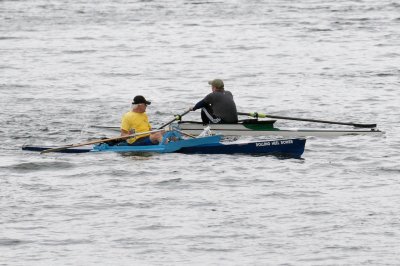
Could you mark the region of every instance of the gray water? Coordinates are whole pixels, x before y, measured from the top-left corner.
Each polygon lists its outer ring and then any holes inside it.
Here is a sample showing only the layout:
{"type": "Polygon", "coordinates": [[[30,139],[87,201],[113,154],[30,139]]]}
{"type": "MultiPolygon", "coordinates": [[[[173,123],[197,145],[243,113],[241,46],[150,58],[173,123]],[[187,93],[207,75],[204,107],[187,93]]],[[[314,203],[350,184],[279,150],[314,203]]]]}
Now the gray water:
{"type": "MultiPolygon", "coordinates": [[[[284,1],[152,1],[116,0],[111,1],[3,0],[0,4],[0,135],[0,265],[399,265],[400,225],[400,154],[399,98],[400,72],[400,4],[396,0],[284,1]],[[114,135],[93,126],[117,125],[135,95],[141,94],[153,101],[147,112],[154,127],[159,126],[185,110],[211,91],[206,81],[217,77],[224,79],[227,89],[233,93],[239,110],[264,112],[278,115],[375,124],[387,133],[381,137],[351,136],[326,139],[309,137],[302,159],[281,159],[269,156],[168,154],[145,156],[126,156],[115,154],[45,154],[20,151],[23,144],[44,144],[63,145],[114,135]]],[[[312,123],[279,120],[276,125],[282,127],[331,127],[312,123]]],[[[184,117],[190,120],[199,119],[199,113],[194,112],[184,117]]]]}

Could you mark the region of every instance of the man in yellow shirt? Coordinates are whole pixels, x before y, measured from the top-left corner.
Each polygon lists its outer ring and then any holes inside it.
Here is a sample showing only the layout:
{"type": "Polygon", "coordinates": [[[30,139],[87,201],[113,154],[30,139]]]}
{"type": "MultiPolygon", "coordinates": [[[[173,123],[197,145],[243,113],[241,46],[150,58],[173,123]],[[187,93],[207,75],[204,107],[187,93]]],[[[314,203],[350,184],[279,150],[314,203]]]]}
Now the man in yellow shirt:
{"type": "MultiPolygon", "coordinates": [[[[151,126],[148,120],[147,114],[145,113],[147,106],[152,103],[148,101],[142,96],[138,95],[133,98],[132,110],[124,114],[121,121],[121,136],[126,136],[135,133],[139,133],[144,132],[151,131],[151,126]]],[[[163,137],[163,132],[156,132],[149,134],[140,136],[127,139],[126,142],[131,145],[152,145],[157,144],[161,142],[163,137]]]]}

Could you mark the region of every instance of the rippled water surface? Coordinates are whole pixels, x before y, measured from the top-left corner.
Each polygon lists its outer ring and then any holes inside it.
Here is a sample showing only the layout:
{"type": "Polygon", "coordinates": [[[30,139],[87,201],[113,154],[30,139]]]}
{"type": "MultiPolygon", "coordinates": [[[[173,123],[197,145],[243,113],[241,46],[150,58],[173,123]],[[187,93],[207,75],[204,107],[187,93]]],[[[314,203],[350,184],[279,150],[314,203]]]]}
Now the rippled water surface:
{"type": "MultiPolygon", "coordinates": [[[[0,134],[0,174],[0,265],[399,265],[400,227],[399,213],[400,199],[400,129],[399,124],[400,86],[400,4],[394,0],[286,1],[137,1],[133,0],[87,1],[2,0],[0,4],[0,134]],[[153,101],[147,112],[154,127],[164,123],[194,104],[210,91],[207,81],[216,77],[224,79],[227,89],[233,93],[239,110],[346,122],[375,123],[387,133],[380,137],[350,136],[327,139],[310,137],[301,160],[265,156],[168,154],[145,156],[109,154],[40,154],[21,151],[22,144],[48,144],[63,145],[116,134],[94,126],[118,125],[122,114],[129,109],[131,99],[139,93],[153,101]]],[[[275,125],[283,127],[329,127],[325,125],[280,120],[275,125]]],[[[198,119],[199,113],[190,113],[186,119],[198,119]]]]}

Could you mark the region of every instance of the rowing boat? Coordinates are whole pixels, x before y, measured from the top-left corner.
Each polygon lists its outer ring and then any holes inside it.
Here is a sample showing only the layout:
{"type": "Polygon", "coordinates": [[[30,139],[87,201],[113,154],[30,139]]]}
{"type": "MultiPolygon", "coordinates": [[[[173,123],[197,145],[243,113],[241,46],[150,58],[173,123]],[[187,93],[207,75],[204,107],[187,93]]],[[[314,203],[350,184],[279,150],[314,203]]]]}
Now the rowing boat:
{"type": "MultiPolygon", "coordinates": [[[[275,120],[246,119],[234,124],[209,124],[205,125],[201,122],[193,121],[181,121],[170,125],[170,130],[177,129],[193,135],[199,135],[208,125],[213,133],[225,136],[251,136],[255,137],[262,136],[276,136],[288,138],[307,137],[313,136],[316,137],[335,137],[349,135],[367,135],[378,136],[384,134],[384,132],[376,128],[356,128],[352,129],[342,128],[329,129],[325,128],[305,128],[301,129],[297,128],[278,128],[274,126],[275,120]]],[[[110,126],[95,126],[98,128],[113,130],[120,130],[120,127],[110,126]]]]}
{"type": "Polygon", "coordinates": [[[172,124],[170,128],[176,128],[193,135],[201,134],[206,126],[209,126],[211,131],[217,134],[225,136],[267,136],[294,137],[306,137],[310,136],[323,137],[334,137],[348,135],[380,135],[385,133],[375,128],[369,129],[316,129],[278,128],[274,127],[275,120],[268,120],[248,119],[235,124],[210,124],[204,125],[200,122],[188,121],[181,121],[176,124],[172,124]]]}
{"type": "MultiPolygon", "coordinates": [[[[275,155],[287,157],[299,158],[303,154],[306,140],[301,138],[297,139],[281,139],[260,141],[248,142],[231,142],[227,143],[221,142],[221,135],[201,137],[197,138],[183,139],[179,132],[175,131],[169,131],[164,138],[164,140],[172,138],[177,140],[168,142],[164,141],[156,145],[137,146],[127,145],[111,145],[106,143],[102,143],[86,148],[72,148],[60,150],[56,152],[71,153],[103,152],[138,153],[171,153],[173,152],[189,154],[252,154],[275,155]]],[[[23,146],[21,150],[32,151],[44,151],[53,148],[46,146],[23,146]]]]}

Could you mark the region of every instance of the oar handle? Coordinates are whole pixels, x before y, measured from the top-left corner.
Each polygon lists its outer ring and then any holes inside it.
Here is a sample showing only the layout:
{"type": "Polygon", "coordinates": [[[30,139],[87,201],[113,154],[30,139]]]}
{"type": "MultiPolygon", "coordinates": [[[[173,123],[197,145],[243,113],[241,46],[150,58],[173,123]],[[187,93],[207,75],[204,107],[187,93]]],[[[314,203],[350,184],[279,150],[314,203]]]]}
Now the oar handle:
{"type": "Polygon", "coordinates": [[[340,122],[323,120],[309,119],[290,117],[271,115],[270,115],[254,112],[252,113],[238,112],[239,115],[245,115],[258,118],[271,118],[287,120],[305,121],[308,122],[324,123],[331,124],[344,125],[357,127],[362,128],[374,128],[378,125],[376,124],[361,124],[349,122],[340,122]]]}
{"type": "Polygon", "coordinates": [[[41,154],[46,153],[59,151],[71,148],[78,147],[95,144],[102,143],[115,140],[122,140],[138,136],[145,135],[157,132],[162,131],[162,129],[157,129],[159,130],[154,130],[150,131],[137,133],[124,136],[120,136],[111,138],[104,139],[91,141],[83,143],[71,144],[60,147],[48,149],[41,151],[41,154]]]}
{"type": "Polygon", "coordinates": [[[176,131],[183,135],[193,138],[195,138],[197,137],[191,134],[189,134],[180,130],[176,129],[173,130],[176,131]]]}
{"type": "Polygon", "coordinates": [[[159,128],[159,129],[163,129],[165,127],[169,125],[175,121],[177,120],[181,120],[182,117],[191,111],[190,109],[188,110],[183,113],[179,115],[177,115],[174,117],[175,118],[171,120],[160,127],[159,128]]]}

